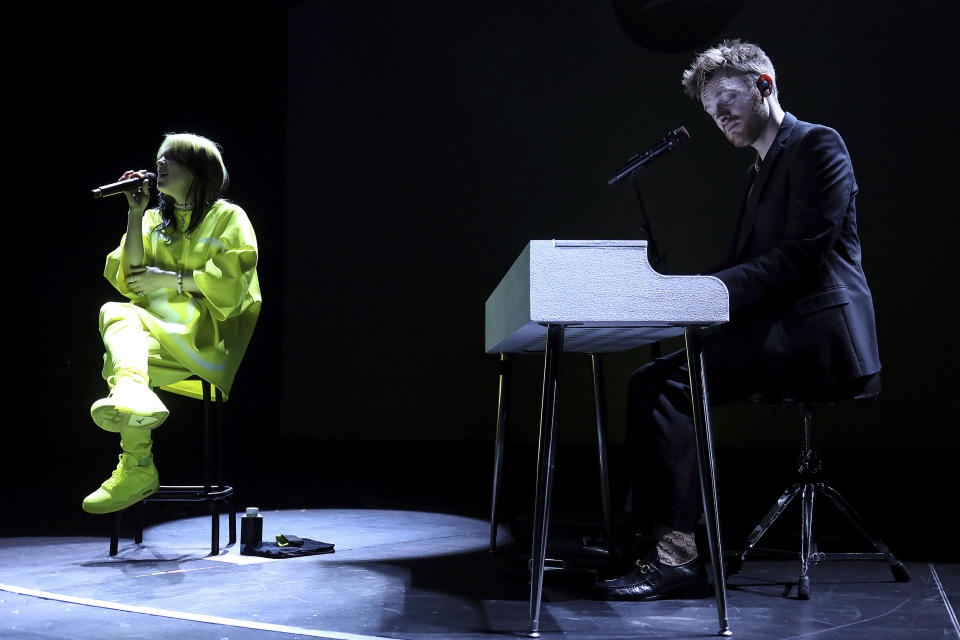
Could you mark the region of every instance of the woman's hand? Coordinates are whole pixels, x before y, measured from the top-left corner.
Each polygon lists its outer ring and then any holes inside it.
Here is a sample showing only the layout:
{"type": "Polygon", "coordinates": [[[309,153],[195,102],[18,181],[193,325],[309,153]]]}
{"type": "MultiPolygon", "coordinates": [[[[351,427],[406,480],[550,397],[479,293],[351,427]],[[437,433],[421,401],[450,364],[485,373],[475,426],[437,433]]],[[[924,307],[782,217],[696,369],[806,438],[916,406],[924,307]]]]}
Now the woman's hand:
{"type": "Polygon", "coordinates": [[[135,216],[142,217],[150,199],[150,183],[145,178],[147,171],[143,170],[136,171],[128,170],[118,179],[121,181],[139,177],[143,181],[139,190],[129,191],[123,191],[127,200],[130,214],[135,216]]]}
{"type": "Polygon", "coordinates": [[[150,266],[130,266],[128,269],[128,274],[125,281],[128,289],[139,296],[144,296],[162,288],[176,288],[177,274],[173,272],[166,271],[150,266]]]}

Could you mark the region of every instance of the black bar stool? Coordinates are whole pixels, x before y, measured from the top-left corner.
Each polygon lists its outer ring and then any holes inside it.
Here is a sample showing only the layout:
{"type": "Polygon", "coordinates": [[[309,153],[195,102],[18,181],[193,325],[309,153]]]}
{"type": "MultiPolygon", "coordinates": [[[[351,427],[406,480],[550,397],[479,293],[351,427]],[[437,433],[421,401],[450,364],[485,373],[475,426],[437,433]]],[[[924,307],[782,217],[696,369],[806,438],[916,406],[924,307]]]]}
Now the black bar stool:
{"type": "Polygon", "coordinates": [[[843,497],[838,491],[818,479],[823,465],[812,443],[816,412],[819,407],[844,402],[861,402],[877,400],[880,389],[880,375],[875,374],[850,385],[823,390],[817,393],[778,397],[753,397],[750,401],[760,403],[772,403],[797,406],[802,416],[802,449],[797,461],[797,477],[794,483],[784,491],[758,525],[753,529],[742,547],[728,562],[728,575],[738,573],[742,568],[746,556],[796,497],[801,497],[801,547],[800,552],[801,572],[798,582],[798,599],[810,599],[809,567],[827,559],[880,559],[889,561],[892,573],[898,582],[908,582],[911,578],[907,568],[895,556],[883,541],[843,497]],[[825,553],[818,550],[813,527],[815,498],[824,497],[851,522],[876,551],[868,553],[825,553]]]}
{"type": "MultiPolygon", "coordinates": [[[[134,505],[137,511],[136,517],[135,540],[137,544],[142,543],[145,502],[163,502],[202,503],[206,505],[211,515],[211,555],[218,555],[220,548],[220,503],[225,504],[224,512],[229,514],[229,544],[236,543],[236,512],[232,498],[234,491],[232,486],[225,485],[223,481],[223,439],[222,406],[225,401],[221,391],[206,381],[198,378],[192,378],[158,389],[184,396],[202,400],[203,422],[203,484],[184,486],[161,485],[157,492],[134,505]],[[211,404],[216,404],[216,419],[211,430],[211,404]],[[211,449],[215,451],[211,466],[211,449]]],[[[122,514],[126,509],[115,513],[109,553],[113,556],[117,555],[122,514]]]]}

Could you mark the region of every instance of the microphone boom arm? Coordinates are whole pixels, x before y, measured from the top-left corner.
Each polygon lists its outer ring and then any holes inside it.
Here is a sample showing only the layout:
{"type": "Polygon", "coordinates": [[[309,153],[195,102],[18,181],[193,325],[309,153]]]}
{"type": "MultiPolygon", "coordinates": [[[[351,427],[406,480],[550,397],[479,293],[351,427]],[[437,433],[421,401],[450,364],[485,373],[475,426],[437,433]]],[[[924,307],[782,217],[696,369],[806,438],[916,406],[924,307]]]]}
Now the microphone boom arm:
{"type": "Polygon", "coordinates": [[[689,134],[684,127],[679,127],[668,134],[653,148],[647,151],[642,154],[638,154],[630,158],[625,165],[618,169],[614,176],[608,180],[608,185],[612,186],[626,177],[633,174],[645,165],[660,156],[678,146],[690,138],[689,134]]]}

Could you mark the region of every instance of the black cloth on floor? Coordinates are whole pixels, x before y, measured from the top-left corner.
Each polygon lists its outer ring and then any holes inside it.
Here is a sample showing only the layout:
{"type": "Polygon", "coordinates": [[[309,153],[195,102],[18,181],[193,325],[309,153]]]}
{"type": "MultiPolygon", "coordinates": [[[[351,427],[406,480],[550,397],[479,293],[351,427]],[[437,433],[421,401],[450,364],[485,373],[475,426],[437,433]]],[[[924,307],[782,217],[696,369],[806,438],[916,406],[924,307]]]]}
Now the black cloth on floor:
{"type": "Polygon", "coordinates": [[[334,544],[312,540],[307,538],[302,538],[302,545],[296,546],[281,546],[274,542],[260,542],[254,549],[244,549],[241,555],[248,555],[271,558],[287,558],[330,553],[334,553],[334,544]]]}

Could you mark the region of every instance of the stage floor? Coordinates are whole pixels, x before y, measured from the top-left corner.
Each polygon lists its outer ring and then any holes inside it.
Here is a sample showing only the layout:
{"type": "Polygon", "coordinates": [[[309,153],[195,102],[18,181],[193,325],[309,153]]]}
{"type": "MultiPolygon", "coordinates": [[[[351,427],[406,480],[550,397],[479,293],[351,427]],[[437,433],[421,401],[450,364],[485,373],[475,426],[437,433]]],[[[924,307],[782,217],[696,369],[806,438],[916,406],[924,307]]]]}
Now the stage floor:
{"type": "MultiPolygon", "coordinates": [[[[148,528],[141,546],[122,538],[118,556],[109,557],[107,537],[0,538],[0,638],[147,638],[224,639],[269,638],[406,639],[505,638],[522,636],[528,627],[529,587],[524,575],[525,554],[502,533],[499,553],[488,552],[489,523],[461,516],[417,511],[331,509],[264,512],[264,541],[281,532],[336,544],[335,554],[274,560],[240,556],[238,544],[223,550],[218,557],[209,557],[209,517],[173,519],[148,528]]],[[[797,578],[797,562],[749,558],[743,573],[728,581],[729,618],[735,638],[889,639],[960,638],[955,615],[960,597],[960,564],[907,563],[914,580],[897,584],[884,561],[828,561],[812,569],[812,600],[798,601],[795,588],[785,597],[786,586],[797,578]]],[[[540,627],[544,638],[704,638],[717,634],[715,599],[635,603],[590,601],[590,561],[571,560],[570,570],[547,573],[540,627]]],[[[226,542],[226,522],[220,526],[226,542]]]]}

